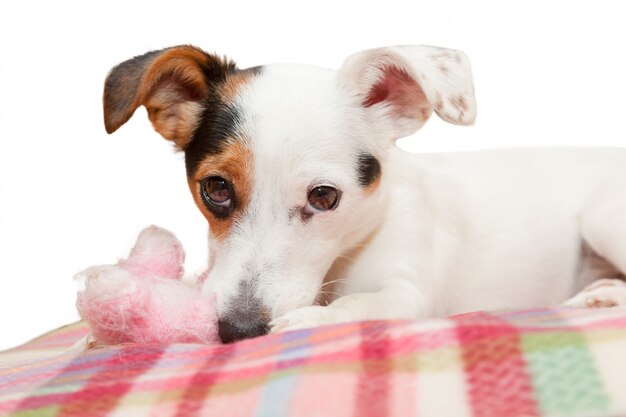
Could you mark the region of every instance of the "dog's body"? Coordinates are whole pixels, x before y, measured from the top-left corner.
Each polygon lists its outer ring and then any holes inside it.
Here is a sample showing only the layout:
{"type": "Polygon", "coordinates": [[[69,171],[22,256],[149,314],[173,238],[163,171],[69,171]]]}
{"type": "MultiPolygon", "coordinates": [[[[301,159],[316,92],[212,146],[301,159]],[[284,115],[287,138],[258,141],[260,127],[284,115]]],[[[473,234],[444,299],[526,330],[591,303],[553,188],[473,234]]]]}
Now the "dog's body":
{"type": "MultiPolygon", "coordinates": [[[[607,200],[620,201],[620,190],[626,190],[626,151],[617,149],[556,149],[502,150],[416,155],[394,150],[390,155],[388,174],[382,188],[389,190],[389,203],[381,216],[385,220],[361,249],[350,254],[345,271],[329,279],[345,279],[341,294],[375,290],[385,278],[412,271],[411,285],[418,294],[410,296],[421,301],[412,305],[412,315],[423,317],[446,315],[482,309],[518,308],[559,304],[593,280],[622,275],[617,269],[597,255],[594,249],[604,246],[594,234],[596,212],[607,200]]],[[[370,317],[405,315],[407,310],[398,298],[381,307],[382,311],[371,308],[370,317]]],[[[626,256],[613,261],[626,268],[626,256]]],[[[622,208],[626,210],[626,201],[621,201],[622,208]]],[[[617,222],[613,220],[609,223],[618,228],[617,222]]]]}
{"type": "MultiPolygon", "coordinates": [[[[456,154],[410,155],[392,146],[394,141],[419,129],[434,112],[450,123],[469,124],[475,119],[475,106],[469,63],[460,52],[430,47],[396,47],[365,51],[349,57],[339,71],[281,64],[239,71],[232,63],[191,47],[175,47],[134,58],[113,69],[105,87],[105,122],[109,133],[121,126],[143,104],[156,130],[184,151],[191,194],[210,224],[210,271],[204,290],[217,301],[221,339],[231,341],[264,333],[271,325],[275,331],[354,320],[437,316],[473,310],[536,306],[559,303],[596,278],[619,278],[626,268],[626,231],[626,199],[620,195],[626,186],[626,152],[613,149],[488,151],[456,154]]],[[[589,295],[571,302],[587,304],[589,295]]]]}

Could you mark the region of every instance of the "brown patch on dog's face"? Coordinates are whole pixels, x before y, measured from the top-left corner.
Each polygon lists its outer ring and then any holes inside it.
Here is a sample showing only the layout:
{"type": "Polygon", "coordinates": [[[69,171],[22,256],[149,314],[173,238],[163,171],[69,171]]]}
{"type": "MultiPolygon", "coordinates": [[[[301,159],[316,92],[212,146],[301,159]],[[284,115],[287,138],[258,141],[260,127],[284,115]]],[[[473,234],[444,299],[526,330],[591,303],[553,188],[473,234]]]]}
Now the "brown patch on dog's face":
{"type": "Polygon", "coordinates": [[[251,190],[252,152],[246,145],[239,128],[244,118],[237,101],[237,97],[245,85],[260,72],[261,67],[229,72],[222,82],[214,85],[210,89],[204,102],[205,107],[189,142],[185,148],[185,161],[189,186],[196,203],[209,222],[211,232],[217,240],[227,235],[237,217],[244,211],[248,204],[251,190]],[[222,177],[232,185],[231,211],[227,214],[216,215],[203,199],[201,184],[202,180],[209,177],[222,177]]]}
{"type": "Polygon", "coordinates": [[[212,235],[217,239],[221,239],[226,236],[239,216],[244,212],[249,203],[252,189],[252,175],[253,163],[251,150],[240,142],[233,142],[223,146],[222,152],[215,154],[208,155],[198,164],[194,175],[188,178],[188,183],[196,204],[209,223],[212,235]],[[235,204],[232,211],[226,218],[217,218],[208,208],[202,196],[201,183],[203,179],[212,176],[222,177],[231,183],[233,188],[232,204],[235,204]]]}

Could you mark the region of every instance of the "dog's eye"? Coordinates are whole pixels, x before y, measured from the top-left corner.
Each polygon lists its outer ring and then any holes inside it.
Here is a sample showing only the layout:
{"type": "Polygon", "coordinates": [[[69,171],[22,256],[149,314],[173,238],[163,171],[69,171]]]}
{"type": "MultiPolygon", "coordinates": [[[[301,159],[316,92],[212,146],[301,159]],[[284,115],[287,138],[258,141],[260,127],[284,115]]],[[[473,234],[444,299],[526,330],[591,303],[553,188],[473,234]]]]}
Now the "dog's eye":
{"type": "Polygon", "coordinates": [[[336,208],[339,200],[339,193],[337,189],[329,186],[317,186],[310,191],[308,195],[308,202],[305,211],[311,214],[316,212],[332,210],[336,208]]]}
{"type": "Polygon", "coordinates": [[[213,213],[217,217],[225,217],[229,215],[232,210],[232,185],[224,178],[215,176],[206,178],[201,181],[202,198],[207,206],[213,213]]]}

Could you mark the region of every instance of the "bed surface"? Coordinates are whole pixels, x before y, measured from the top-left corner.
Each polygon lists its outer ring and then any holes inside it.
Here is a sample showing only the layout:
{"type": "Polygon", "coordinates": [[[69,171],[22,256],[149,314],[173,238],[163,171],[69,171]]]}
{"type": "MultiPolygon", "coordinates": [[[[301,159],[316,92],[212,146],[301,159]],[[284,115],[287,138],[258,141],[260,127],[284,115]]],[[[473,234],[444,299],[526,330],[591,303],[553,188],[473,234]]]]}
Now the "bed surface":
{"type": "Polygon", "coordinates": [[[213,416],[226,417],[249,416],[353,416],[357,417],[377,416],[626,416],[626,309],[566,309],[562,308],[488,313],[481,312],[434,320],[359,322],[272,335],[223,346],[186,345],[148,346],[129,345],[96,348],[81,353],[67,352],[67,348],[89,331],[82,321],[59,329],[15,349],[0,353],[0,416],[40,417],[77,416],[213,416]]]}

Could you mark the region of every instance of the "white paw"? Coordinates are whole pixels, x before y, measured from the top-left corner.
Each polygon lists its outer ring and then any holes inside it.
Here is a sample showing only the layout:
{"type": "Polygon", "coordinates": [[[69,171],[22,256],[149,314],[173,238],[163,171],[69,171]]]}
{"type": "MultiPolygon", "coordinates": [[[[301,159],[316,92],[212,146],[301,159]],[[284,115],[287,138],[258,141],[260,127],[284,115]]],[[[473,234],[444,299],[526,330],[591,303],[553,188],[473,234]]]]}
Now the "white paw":
{"type": "Polygon", "coordinates": [[[309,306],[294,310],[274,320],[270,324],[272,333],[298,329],[311,328],[336,323],[341,321],[338,309],[328,306],[309,306]]]}
{"type": "Polygon", "coordinates": [[[88,350],[96,348],[100,346],[99,341],[98,343],[91,332],[78,341],[68,349],[68,352],[72,352],[79,353],[88,350]]]}
{"type": "Polygon", "coordinates": [[[566,307],[589,308],[600,308],[607,307],[626,306],[626,282],[619,279],[601,279],[592,283],[586,287],[580,292],[573,297],[561,304],[566,307]]]}

